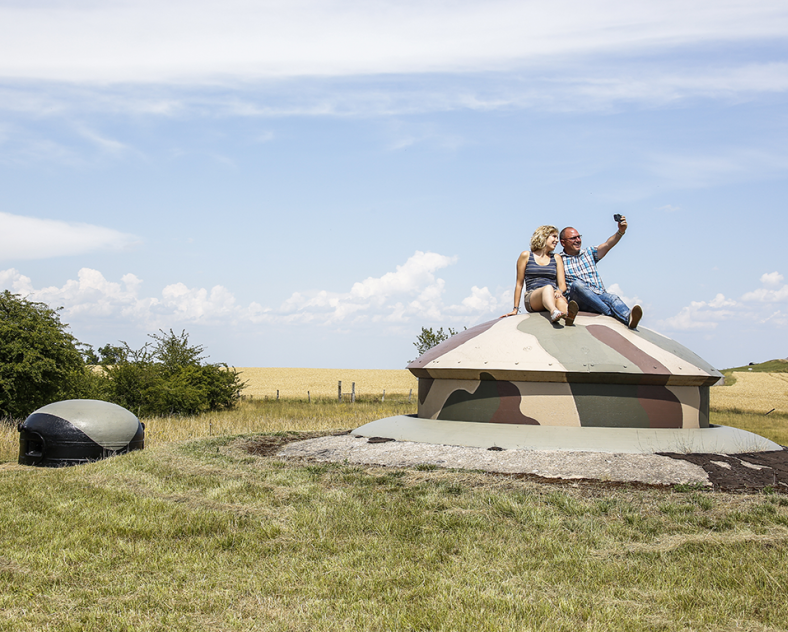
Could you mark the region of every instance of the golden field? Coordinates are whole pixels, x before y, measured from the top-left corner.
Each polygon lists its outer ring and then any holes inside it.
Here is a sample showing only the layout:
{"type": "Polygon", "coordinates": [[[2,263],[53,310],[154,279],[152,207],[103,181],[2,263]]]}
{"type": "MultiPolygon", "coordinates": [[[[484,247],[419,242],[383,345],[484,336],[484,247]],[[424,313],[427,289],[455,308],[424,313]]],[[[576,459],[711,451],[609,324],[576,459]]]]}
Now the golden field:
{"type": "Polygon", "coordinates": [[[788,373],[742,372],[733,372],[736,382],[729,386],[718,386],[710,388],[710,405],[712,410],[738,410],[746,412],[765,414],[774,409],[774,413],[788,414],[788,373]]]}
{"type": "Polygon", "coordinates": [[[414,399],[417,394],[417,380],[407,369],[391,370],[324,369],[285,368],[237,368],[243,381],[248,382],[241,394],[254,399],[276,398],[278,389],[280,398],[297,399],[306,399],[308,391],[312,397],[336,397],[338,393],[338,381],[342,382],[343,398],[350,395],[352,386],[355,381],[356,397],[382,397],[384,389],[387,395],[408,395],[412,388],[414,399]]]}

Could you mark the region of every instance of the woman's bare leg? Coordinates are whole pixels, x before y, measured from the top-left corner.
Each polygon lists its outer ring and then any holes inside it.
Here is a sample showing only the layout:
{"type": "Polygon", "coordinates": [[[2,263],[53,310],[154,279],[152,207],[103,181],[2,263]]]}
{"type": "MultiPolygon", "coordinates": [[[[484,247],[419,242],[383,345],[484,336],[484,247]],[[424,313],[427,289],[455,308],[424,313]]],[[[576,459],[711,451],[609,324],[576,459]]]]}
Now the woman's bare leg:
{"type": "Polygon", "coordinates": [[[563,302],[563,308],[557,306],[554,294],[555,290],[550,286],[545,286],[533,292],[530,299],[531,307],[536,311],[547,311],[551,314],[557,310],[564,314],[566,313],[566,301],[562,298],[558,300],[563,302]]]}

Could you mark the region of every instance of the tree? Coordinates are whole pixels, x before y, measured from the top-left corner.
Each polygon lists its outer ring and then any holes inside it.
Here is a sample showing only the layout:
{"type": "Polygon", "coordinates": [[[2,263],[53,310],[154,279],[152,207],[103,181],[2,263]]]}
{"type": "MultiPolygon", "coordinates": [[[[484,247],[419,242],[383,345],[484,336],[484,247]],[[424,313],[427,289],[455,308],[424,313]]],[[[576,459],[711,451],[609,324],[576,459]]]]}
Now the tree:
{"type": "Polygon", "coordinates": [[[22,419],[41,406],[59,400],[80,397],[91,390],[93,383],[83,360],[79,342],[67,331],[68,325],[61,322],[58,312],[42,303],[30,301],[6,290],[0,294],[0,417],[22,419]]]}
{"type": "Polygon", "coordinates": [[[99,348],[99,353],[100,357],[98,360],[97,364],[106,365],[116,364],[126,359],[126,349],[122,346],[116,346],[107,344],[99,348]]]}
{"type": "Polygon", "coordinates": [[[442,327],[433,333],[433,328],[428,328],[422,327],[421,333],[414,344],[417,349],[418,356],[417,357],[422,355],[428,350],[446,340],[450,337],[457,334],[458,332],[449,327],[447,333],[444,332],[442,327]]]}
{"type": "MultiPolygon", "coordinates": [[[[190,344],[188,334],[184,331],[177,335],[171,330],[149,335],[152,340],[136,351],[123,341],[121,347],[111,347],[119,350],[113,363],[104,364],[104,373],[108,379],[106,398],[142,416],[189,414],[232,408],[240,398],[240,392],[244,386],[237,371],[223,363],[210,364],[204,363],[204,346],[190,344]]],[[[99,350],[103,357],[110,344],[99,350]]]]}

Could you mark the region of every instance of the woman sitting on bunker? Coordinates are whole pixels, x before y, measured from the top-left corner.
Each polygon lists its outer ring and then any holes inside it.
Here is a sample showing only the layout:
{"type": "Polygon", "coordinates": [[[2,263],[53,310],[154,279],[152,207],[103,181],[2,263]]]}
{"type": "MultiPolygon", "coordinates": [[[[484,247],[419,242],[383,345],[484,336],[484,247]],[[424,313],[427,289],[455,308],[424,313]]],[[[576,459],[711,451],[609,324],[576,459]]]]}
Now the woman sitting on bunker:
{"type": "Polygon", "coordinates": [[[546,225],[538,227],[530,240],[531,250],[522,252],[517,261],[517,277],[514,295],[514,309],[503,317],[516,315],[519,311],[519,304],[524,285],[526,290],[524,304],[528,312],[549,311],[550,321],[554,323],[563,317],[566,325],[572,325],[578,310],[577,302],[571,301],[568,305],[564,297],[566,286],[563,262],[560,256],[553,253],[559,241],[558,230],[553,226],[546,225]]]}

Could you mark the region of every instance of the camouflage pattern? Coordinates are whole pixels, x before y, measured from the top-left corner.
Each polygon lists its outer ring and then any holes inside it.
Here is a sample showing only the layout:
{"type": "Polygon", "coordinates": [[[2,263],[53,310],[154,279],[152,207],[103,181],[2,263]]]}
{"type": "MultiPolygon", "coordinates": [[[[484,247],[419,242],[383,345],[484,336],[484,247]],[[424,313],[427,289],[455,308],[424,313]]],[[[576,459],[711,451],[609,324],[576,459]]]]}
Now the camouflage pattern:
{"type": "Polygon", "coordinates": [[[709,387],[723,377],[714,368],[679,343],[643,327],[633,331],[610,317],[581,312],[572,327],[550,323],[546,313],[535,313],[493,320],[457,334],[427,352],[407,367],[419,380],[418,417],[429,419],[557,426],[668,428],[705,428],[709,426],[709,387]]]}

